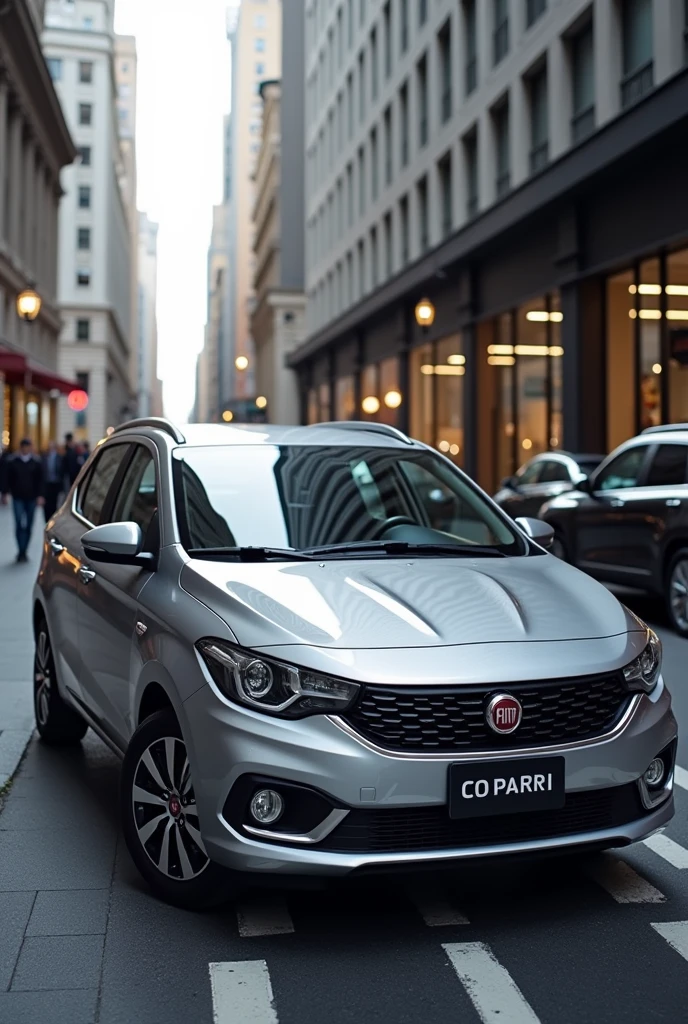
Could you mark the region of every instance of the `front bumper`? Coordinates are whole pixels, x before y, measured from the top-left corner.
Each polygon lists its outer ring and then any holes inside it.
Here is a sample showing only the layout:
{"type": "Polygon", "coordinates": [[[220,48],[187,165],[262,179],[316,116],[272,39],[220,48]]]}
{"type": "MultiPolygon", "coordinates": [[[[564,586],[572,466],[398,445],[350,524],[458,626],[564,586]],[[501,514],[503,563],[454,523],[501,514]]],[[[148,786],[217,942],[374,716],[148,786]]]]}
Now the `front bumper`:
{"type": "Polygon", "coordinates": [[[666,825],[675,812],[670,780],[664,802],[653,808],[643,807],[638,782],[652,759],[674,741],[678,732],[669,694],[661,681],[652,696],[638,696],[625,720],[606,739],[535,750],[506,750],[491,754],[407,756],[382,751],[322,715],[297,721],[277,720],[227,703],[209,682],[184,702],[185,720],[181,723],[194,768],[194,784],[202,833],[209,856],[218,863],[241,872],[336,876],[374,869],[416,867],[433,862],[516,854],[554,852],[578,846],[620,846],[639,841],[666,825]],[[233,785],[244,775],[265,776],[314,789],[327,795],[335,805],[357,813],[412,809],[442,817],[447,803],[448,765],[457,761],[526,758],[546,754],[559,754],[565,758],[566,797],[632,788],[638,791],[637,815],[611,827],[594,828],[526,840],[499,830],[488,841],[406,850],[402,833],[397,848],[380,852],[328,849],[340,826],[337,822],[328,837],[303,842],[266,841],[228,823],[224,807],[233,785]]]}

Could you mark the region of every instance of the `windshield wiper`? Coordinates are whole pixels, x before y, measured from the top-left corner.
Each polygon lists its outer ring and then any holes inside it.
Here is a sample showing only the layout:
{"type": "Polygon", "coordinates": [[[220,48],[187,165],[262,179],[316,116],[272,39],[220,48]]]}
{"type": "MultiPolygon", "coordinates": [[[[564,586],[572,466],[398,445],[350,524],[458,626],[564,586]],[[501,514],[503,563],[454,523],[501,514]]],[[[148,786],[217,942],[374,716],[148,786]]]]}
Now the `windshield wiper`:
{"type": "Polygon", "coordinates": [[[483,545],[441,543],[421,544],[399,541],[365,541],[361,542],[347,542],[303,549],[305,554],[314,557],[337,555],[378,553],[391,556],[428,555],[445,555],[457,557],[507,557],[505,553],[497,548],[483,545]]]}
{"type": "Polygon", "coordinates": [[[295,561],[312,561],[314,556],[307,552],[291,549],[271,547],[231,546],[221,547],[195,548],[187,549],[187,553],[192,557],[199,558],[216,558],[220,559],[233,557],[243,562],[263,562],[273,559],[295,561]]]}

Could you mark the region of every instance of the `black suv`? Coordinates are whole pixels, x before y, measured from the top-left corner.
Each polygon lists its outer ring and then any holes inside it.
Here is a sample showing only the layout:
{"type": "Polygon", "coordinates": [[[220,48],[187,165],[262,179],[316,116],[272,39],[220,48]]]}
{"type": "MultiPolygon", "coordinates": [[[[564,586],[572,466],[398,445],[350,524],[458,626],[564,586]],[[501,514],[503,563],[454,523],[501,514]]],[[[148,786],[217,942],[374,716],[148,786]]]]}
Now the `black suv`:
{"type": "Polygon", "coordinates": [[[622,445],[604,460],[597,470],[574,490],[549,501],[540,508],[539,516],[555,528],[555,553],[602,581],[630,586],[663,596],[674,629],[688,637],[688,423],[650,428],[622,445]]]}

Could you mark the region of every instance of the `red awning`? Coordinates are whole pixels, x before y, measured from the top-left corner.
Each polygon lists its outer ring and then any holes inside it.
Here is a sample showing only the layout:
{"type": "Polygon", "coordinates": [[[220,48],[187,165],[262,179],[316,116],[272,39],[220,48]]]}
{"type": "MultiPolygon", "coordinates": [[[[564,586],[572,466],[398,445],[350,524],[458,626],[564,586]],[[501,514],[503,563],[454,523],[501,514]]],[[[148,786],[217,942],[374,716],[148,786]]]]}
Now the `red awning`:
{"type": "Polygon", "coordinates": [[[7,383],[20,384],[41,391],[59,390],[62,394],[68,394],[79,386],[75,382],[67,380],[51,370],[27,358],[23,353],[0,346],[0,370],[4,375],[7,383]]]}

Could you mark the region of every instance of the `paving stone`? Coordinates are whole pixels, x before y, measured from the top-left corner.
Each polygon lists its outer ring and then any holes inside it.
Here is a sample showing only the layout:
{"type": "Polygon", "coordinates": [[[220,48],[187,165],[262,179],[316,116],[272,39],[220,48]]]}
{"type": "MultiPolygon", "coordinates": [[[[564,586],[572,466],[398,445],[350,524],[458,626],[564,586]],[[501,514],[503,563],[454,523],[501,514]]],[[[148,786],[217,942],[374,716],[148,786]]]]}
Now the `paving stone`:
{"type": "Polygon", "coordinates": [[[89,990],[59,991],[13,991],[0,993],[0,1024],[94,1024],[98,992],[96,988],[89,990]]]}
{"type": "Polygon", "coordinates": [[[0,893],[0,992],[6,990],[9,986],[21,947],[26,926],[31,914],[35,894],[28,892],[18,892],[14,893],[0,893]]]}
{"type": "Polygon", "coordinates": [[[89,827],[86,821],[82,829],[30,831],[0,831],[0,892],[9,892],[66,889],[78,890],[107,888],[110,884],[116,844],[116,832],[114,828],[108,829],[89,827]]]}
{"type": "Polygon", "coordinates": [[[35,935],[47,936],[70,935],[85,935],[104,934],[106,929],[109,894],[107,889],[101,890],[71,890],[52,892],[38,892],[26,932],[26,936],[35,935]]]}
{"type": "Polygon", "coordinates": [[[66,936],[29,936],[25,938],[12,983],[12,991],[30,991],[68,989],[93,989],[99,986],[104,939],[104,935],[70,935],[66,936]]]}

